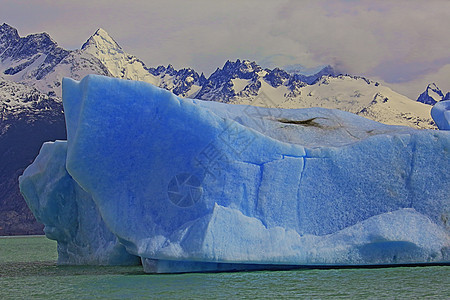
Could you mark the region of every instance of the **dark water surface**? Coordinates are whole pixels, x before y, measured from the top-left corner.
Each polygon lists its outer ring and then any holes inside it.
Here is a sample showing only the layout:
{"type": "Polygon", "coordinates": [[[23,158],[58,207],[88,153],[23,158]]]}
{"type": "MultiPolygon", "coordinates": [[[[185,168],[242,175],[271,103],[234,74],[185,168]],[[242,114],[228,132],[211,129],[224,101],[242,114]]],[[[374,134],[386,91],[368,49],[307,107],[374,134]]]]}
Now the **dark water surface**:
{"type": "Polygon", "coordinates": [[[351,269],[272,271],[161,275],[144,274],[141,267],[56,266],[56,242],[41,237],[24,237],[0,238],[0,299],[124,299],[175,298],[191,299],[206,298],[232,299],[239,298],[349,298],[444,299],[450,299],[450,266],[385,268],[379,269],[351,269]]]}

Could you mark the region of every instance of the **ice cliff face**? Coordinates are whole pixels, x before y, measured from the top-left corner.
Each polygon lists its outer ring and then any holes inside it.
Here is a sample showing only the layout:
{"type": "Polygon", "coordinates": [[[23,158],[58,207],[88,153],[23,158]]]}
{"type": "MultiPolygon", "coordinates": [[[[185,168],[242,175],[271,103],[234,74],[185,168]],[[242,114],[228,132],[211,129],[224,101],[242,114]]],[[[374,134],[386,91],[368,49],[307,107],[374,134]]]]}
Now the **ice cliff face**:
{"type": "Polygon", "coordinates": [[[434,105],[431,111],[431,114],[435,122],[439,129],[444,130],[450,130],[450,101],[445,100],[439,102],[434,105]]]}
{"type": "MultiPolygon", "coordinates": [[[[272,109],[178,98],[173,94],[143,82],[127,81],[96,76],[88,76],[80,82],[67,79],[63,82],[63,96],[68,138],[66,153],[64,143],[46,144],[37,160],[24,173],[20,180],[21,190],[34,213],[55,233],[60,226],[73,233],[77,223],[82,240],[91,242],[85,226],[99,228],[102,221],[129,254],[141,257],[146,272],[175,272],[273,268],[295,265],[352,265],[441,263],[450,261],[450,205],[448,198],[450,136],[448,131],[420,131],[405,127],[383,125],[346,112],[319,108],[296,110],[272,109]],[[68,203],[77,203],[80,211],[84,197],[89,198],[99,216],[72,223],[68,222],[55,223],[51,217],[61,201],[67,201],[61,185],[46,179],[62,173],[65,185],[78,187],[68,203]],[[47,156],[52,156],[52,164],[41,165],[47,156]]],[[[99,245],[98,255],[106,262],[110,254],[99,245]]],[[[67,247],[77,247],[78,240],[69,235],[67,247]]],[[[102,232],[108,240],[117,241],[107,232],[102,232]]],[[[58,235],[49,235],[59,241],[58,235]]],[[[82,257],[84,252],[75,252],[82,257]]]]}
{"type": "Polygon", "coordinates": [[[67,143],[63,141],[57,141],[53,143],[45,143],[42,147],[39,155],[32,167],[27,169],[24,175],[27,179],[22,186],[24,190],[28,190],[28,200],[38,221],[45,224],[45,233],[47,237],[58,241],[58,263],[62,264],[101,265],[118,265],[138,264],[139,260],[136,256],[130,255],[111,232],[106,227],[91,196],[82,189],[71,177],[66,171],[65,162],[67,151],[67,143]]]}

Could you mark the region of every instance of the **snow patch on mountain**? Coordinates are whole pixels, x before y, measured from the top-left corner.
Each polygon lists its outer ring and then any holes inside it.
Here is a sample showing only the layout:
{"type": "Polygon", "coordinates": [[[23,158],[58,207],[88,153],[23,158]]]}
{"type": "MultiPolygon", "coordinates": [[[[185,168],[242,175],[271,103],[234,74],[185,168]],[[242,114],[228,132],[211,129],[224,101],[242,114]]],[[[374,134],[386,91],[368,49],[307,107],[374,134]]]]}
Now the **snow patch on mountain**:
{"type": "Polygon", "coordinates": [[[33,123],[35,120],[43,118],[52,118],[56,116],[61,116],[63,113],[62,103],[60,98],[47,95],[34,88],[21,83],[17,83],[1,79],[0,82],[0,136],[6,133],[8,130],[16,120],[24,120],[28,123],[33,123]]]}

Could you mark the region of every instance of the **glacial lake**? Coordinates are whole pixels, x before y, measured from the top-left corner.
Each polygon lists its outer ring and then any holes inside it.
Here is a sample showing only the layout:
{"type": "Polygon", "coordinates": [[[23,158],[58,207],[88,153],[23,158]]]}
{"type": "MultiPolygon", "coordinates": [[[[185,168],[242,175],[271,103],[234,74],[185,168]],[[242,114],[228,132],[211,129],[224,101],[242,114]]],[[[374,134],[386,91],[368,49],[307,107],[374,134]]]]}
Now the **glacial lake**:
{"type": "Polygon", "coordinates": [[[343,298],[347,298],[450,299],[450,266],[381,268],[377,269],[339,269],[321,270],[267,271],[249,272],[158,275],[145,274],[140,266],[132,267],[64,266],[57,266],[56,242],[41,236],[30,236],[26,237],[0,237],[0,299],[147,299],[160,298],[193,299],[206,298],[210,299],[263,298],[343,298]]]}

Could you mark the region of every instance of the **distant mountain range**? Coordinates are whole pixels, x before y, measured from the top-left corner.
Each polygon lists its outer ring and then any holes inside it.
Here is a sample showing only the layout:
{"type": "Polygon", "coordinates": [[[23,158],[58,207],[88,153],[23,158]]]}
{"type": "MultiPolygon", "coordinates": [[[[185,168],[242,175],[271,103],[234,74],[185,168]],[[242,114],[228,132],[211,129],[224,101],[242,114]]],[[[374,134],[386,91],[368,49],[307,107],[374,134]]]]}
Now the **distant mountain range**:
{"type": "Polygon", "coordinates": [[[46,33],[32,34],[21,38],[16,29],[5,23],[0,28],[0,179],[0,235],[42,233],[42,228],[34,219],[19,192],[17,178],[37,154],[42,143],[48,140],[65,139],[65,129],[61,98],[61,81],[64,76],[79,80],[88,74],[96,74],[126,79],[145,81],[171,91],[179,96],[238,104],[247,104],[280,108],[325,107],[349,111],[383,123],[409,126],[417,128],[436,128],[430,116],[431,103],[450,98],[450,92],[445,95],[434,85],[429,85],[418,101],[414,101],[364,77],[336,74],[331,66],[325,66],[314,74],[301,74],[293,68],[288,72],[280,68],[268,69],[248,60],[227,61],[222,68],[218,68],[208,77],[190,68],[177,70],[172,66],[147,67],[139,58],[125,52],[105,30],[99,29],[77,50],[64,50],[46,33]]]}

